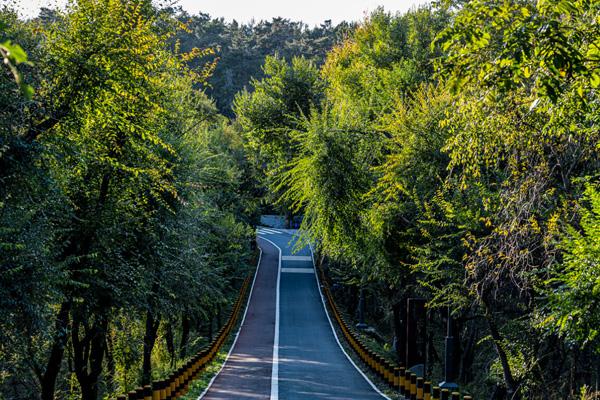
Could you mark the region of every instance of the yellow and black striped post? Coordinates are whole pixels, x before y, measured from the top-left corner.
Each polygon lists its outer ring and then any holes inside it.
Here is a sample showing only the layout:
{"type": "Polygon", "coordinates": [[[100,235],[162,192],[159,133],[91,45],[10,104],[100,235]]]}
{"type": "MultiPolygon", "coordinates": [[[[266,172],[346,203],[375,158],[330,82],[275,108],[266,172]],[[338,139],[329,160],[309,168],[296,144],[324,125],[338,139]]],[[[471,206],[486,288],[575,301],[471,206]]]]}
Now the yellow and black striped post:
{"type": "Polygon", "coordinates": [[[379,378],[378,356],[372,351],[370,351],[370,355],[372,360],[372,366],[373,370],[379,378]]]}
{"type": "Polygon", "coordinates": [[[453,392],[451,395],[451,400],[460,400],[460,393],[458,392],[453,392]]]}
{"type": "Polygon", "coordinates": [[[372,371],[375,371],[375,361],[373,355],[373,353],[369,350],[367,348],[367,364],[372,371]]]}
{"type": "Polygon", "coordinates": [[[419,400],[424,400],[424,379],[420,377],[417,377],[416,386],[417,391],[416,395],[416,399],[419,400]]]}
{"type": "Polygon", "coordinates": [[[155,381],[153,382],[152,383],[152,400],[162,400],[161,397],[161,389],[162,381],[155,381]]]}
{"type": "Polygon", "coordinates": [[[152,389],[150,385],[145,385],[143,388],[143,400],[152,400],[152,389]]]}
{"type": "Polygon", "coordinates": [[[172,391],[171,386],[172,388],[173,376],[171,375],[170,374],[167,380],[166,378],[165,385],[165,399],[170,399],[171,397],[172,391]]]}
{"type": "Polygon", "coordinates": [[[406,382],[405,384],[406,377],[405,379],[406,371],[405,367],[400,367],[400,393],[401,395],[405,395],[406,393],[405,389],[406,387],[406,382]]]}
{"type": "Polygon", "coordinates": [[[411,373],[410,384],[410,399],[412,400],[416,400],[417,389],[416,385],[417,375],[413,373],[411,373]]]}
{"type": "Polygon", "coordinates": [[[144,391],[143,387],[138,387],[136,390],[136,399],[141,400],[145,399],[144,398],[144,391]]]}
{"type": "Polygon", "coordinates": [[[195,357],[189,361],[188,366],[189,375],[188,376],[188,386],[196,377],[198,369],[197,362],[195,358],[195,357]]]}
{"type": "Polygon", "coordinates": [[[372,354],[373,356],[375,368],[375,371],[378,377],[381,378],[382,378],[382,370],[381,366],[380,359],[379,355],[373,352],[372,354]]]}
{"type": "Polygon", "coordinates": [[[160,390],[160,398],[161,400],[165,400],[168,398],[167,393],[167,389],[169,386],[169,381],[170,380],[166,379],[162,381],[162,382],[160,390]]]}
{"type": "Polygon", "coordinates": [[[189,388],[190,381],[191,375],[191,366],[190,368],[191,363],[189,361],[184,368],[183,379],[183,384],[182,393],[180,394],[184,395],[188,392],[189,388]]]}
{"type": "Polygon", "coordinates": [[[388,366],[388,362],[387,360],[382,358],[381,361],[381,366],[383,370],[383,380],[386,384],[389,383],[390,379],[390,372],[388,366]]]}
{"type": "Polygon", "coordinates": [[[407,368],[405,371],[405,385],[404,396],[407,398],[411,397],[410,396],[410,387],[411,377],[411,373],[407,368]]]}
{"type": "Polygon", "coordinates": [[[425,382],[424,383],[424,400],[431,400],[432,393],[431,392],[431,382],[427,381],[425,382]]]}
{"type": "Polygon", "coordinates": [[[177,378],[177,374],[176,373],[172,373],[170,376],[169,383],[170,381],[169,388],[170,388],[169,393],[169,397],[167,398],[174,398],[176,395],[177,378]]]}
{"type": "Polygon", "coordinates": [[[366,362],[367,358],[366,348],[362,342],[360,341],[358,342],[359,350],[359,356],[360,356],[362,360],[366,362]]]}
{"type": "Polygon", "coordinates": [[[394,379],[393,368],[388,360],[383,360],[383,364],[384,370],[385,380],[388,385],[393,388],[394,386],[394,379]]]}
{"type": "Polygon", "coordinates": [[[400,373],[401,369],[399,367],[395,367],[394,370],[394,389],[398,391],[400,390],[400,373]]]}
{"type": "Polygon", "coordinates": [[[179,391],[178,389],[179,396],[181,396],[185,395],[186,391],[187,375],[187,371],[185,363],[181,368],[180,373],[180,380],[179,391]]]}
{"type": "Polygon", "coordinates": [[[390,362],[387,363],[388,369],[388,381],[390,388],[395,389],[397,386],[396,382],[397,382],[396,376],[395,373],[396,368],[395,365],[390,362]]]}
{"type": "Polygon", "coordinates": [[[179,368],[176,373],[177,374],[175,378],[175,397],[177,397],[181,396],[181,389],[183,381],[183,372],[181,368],[179,368]]]}
{"type": "Polygon", "coordinates": [[[440,388],[436,386],[437,387],[433,387],[432,392],[432,400],[441,400],[441,395],[440,388]]]}
{"type": "Polygon", "coordinates": [[[193,373],[193,367],[194,363],[192,358],[186,364],[186,370],[185,377],[186,375],[185,382],[185,392],[189,391],[190,384],[194,378],[193,373]]]}
{"type": "Polygon", "coordinates": [[[128,392],[128,400],[137,400],[137,392],[135,391],[132,391],[128,392]]]}
{"type": "Polygon", "coordinates": [[[197,355],[194,357],[191,362],[190,373],[190,381],[196,379],[199,373],[199,361],[197,355]]]}
{"type": "Polygon", "coordinates": [[[187,364],[183,364],[181,371],[180,396],[184,396],[187,391],[188,383],[188,371],[187,364]]]}
{"type": "Polygon", "coordinates": [[[450,393],[448,389],[442,389],[441,392],[441,400],[449,400],[450,396],[450,393]]]}

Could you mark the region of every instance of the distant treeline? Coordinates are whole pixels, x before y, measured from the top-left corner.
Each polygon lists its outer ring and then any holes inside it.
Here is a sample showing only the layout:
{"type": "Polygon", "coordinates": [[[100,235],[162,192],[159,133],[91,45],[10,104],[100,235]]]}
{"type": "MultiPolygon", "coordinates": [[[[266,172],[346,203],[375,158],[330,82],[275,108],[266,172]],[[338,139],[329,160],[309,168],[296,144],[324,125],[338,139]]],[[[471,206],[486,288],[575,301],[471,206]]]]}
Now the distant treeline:
{"type": "MultiPolygon", "coordinates": [[[[320,26],[310,27],[305,23],[282,18],[274,18],[270,21],[241,24],[235,21],[228,22],[221,18],[214,18],[206,14],[190,15],[180,10],[169,10],[186,26],[186,30],[180,30],[173,38],[179,41],[183,51],[188,51],[195,47],[213,49],[216,53],[210,57],[218,59],[213,75],[208,79],[206,93],[215,100],[217,107],[221,113],[230,117],[234,116],[231,107],[235,94],[249,85],[252,78],[260,79],[264,76],[261,68],[266,56],[277,54],[281,57],[289,60],[294,57],[301,56],[314,61],[318,66],[324,62],[326,54],[352,30],[355,24],[343,22],[335,26],[329,21],[324,21],[320,26]]],[[[200,61],[190,63],[196,67],[200,61]]]]}

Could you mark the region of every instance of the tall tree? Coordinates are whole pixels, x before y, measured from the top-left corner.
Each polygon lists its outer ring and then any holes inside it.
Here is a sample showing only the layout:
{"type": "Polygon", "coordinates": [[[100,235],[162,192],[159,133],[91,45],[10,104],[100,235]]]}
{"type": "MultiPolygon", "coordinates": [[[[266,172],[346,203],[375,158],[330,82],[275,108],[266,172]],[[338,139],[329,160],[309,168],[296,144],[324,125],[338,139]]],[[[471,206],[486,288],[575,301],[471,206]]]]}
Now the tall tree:
{"type": "MultiPolygon", "coordinates": [[[[294,153],[293,142],[289,132],[299,126],[301,119],[309,114],[312,108],[319,109],[324,91],[324,87],[317,68],[311,61],[303,58],[293,58],[289,64],[285,59],[276,56],[266,58],[263,67],[265,78],[252,80],[253,92],[244,91],[237,95],[234,104],[237,119],[247,138],[247,146],[254,158],[254,163],[265,175],[263,183],[275,197],[281,191],[274,179],[278,173],[285,170],[294,153]]],[[[290,223],[291,212],[290,205],[284,202],[282,205],[290,223]]]]}

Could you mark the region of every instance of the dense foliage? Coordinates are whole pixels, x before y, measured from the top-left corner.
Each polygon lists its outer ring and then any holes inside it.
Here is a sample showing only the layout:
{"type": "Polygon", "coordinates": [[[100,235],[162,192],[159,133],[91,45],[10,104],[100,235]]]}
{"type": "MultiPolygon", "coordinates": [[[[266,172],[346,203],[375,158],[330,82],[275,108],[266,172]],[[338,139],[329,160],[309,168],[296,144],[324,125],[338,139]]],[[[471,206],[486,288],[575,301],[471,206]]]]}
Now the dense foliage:
{"type": "MultiPolygon", "coordinates": [[[[420,297],[428,300],[427,375],[441,381],[445,310],[449,308],[454,318],[454,334],[460,335],[458,383],[479,398],[564,398],[587,395],[598,385],[599,348],[598,325],[599,304],[598,209],[599,145],[600,10],[598,1],[520,0],[498,2],[472,1],[441,2],[396,16],[378,9],[328,54],[321,71],[324,99],[294,119],[294,124],[271,119],[292,156],[287,164],[271,171],[281,195],[279,201],[304,214],[303,227],[305,238],[315,243],[329,262],[330,273],[341,285],[339,299],[355,311],[359,289],[366,291],[370,321],[383,333],[385,346],[393,345],[406,328],[400,310],[407,298],[420,297]]],[[[256,125],[243,124],[253,112],[268,103],[259,95],[237,103],[236,113],[247,133],[265,149],[271,139],[261,134],[256,125]]],[[[277,85],[269,78],[253,84],[257,91],[276,90],[277,85]]]]}
{"type": "Polygon", "coordinates": [[[315,28],[281,18],[246,25],[154,6],[148,0],[77,0],[64,12],[44,9],[39,18],[24,22],[9,8],[0,9],[0,203],[0,398],[98,398],[111,396],[168,373],[210,336],[240,283],[251,256],[252,226],[262,204],[291,216],[301,214],[303,239],[316,245],[340,302],[353,314],[364,302],[373,344],[401,362],[407,322],[403,308],[409,298],[427,299],[425,372],[432,381],[443,380],[443,343],[449,312],[454,321],[449,332],[458,337],[457,384],[478,398],[507,399],[595,398],[600,378],[600,99],[600,2],[591,0],[444,0],[394,16],[379,8],[359,25],[326,23],[315,28]]]}
{"type": "MultiPolygon", "coordinates": [[[[253,89],[251,93],[245,90],[237,94],[233,104],[237,115],[237,120],[246,137],[246,147],[252,156],[251,160],[259,174],[259,182],[265,189],[263,198],[271,203],[280,196],[282,192],[289,188],[281,188],[277,183],[277,176],[284,171],[294,155],[294,150],[290,145],[291,131],[301,123],[302,117],[308,114],[313,107],[319,107],[323,94],[323,82],[315,65],[305,58],[293,58],[289,66],[286,60],[275,56],[270,56],[265,59],[263,70],[265,77],[261,80],[253,79],[252,83],[253,89]]],[[[290,224],[292,214],[290,205],[283,201],[281,209],[290,224]]]]}
{"type": "Polygon", "coordinates": [[[120,393],[168,373],[208,339],[245,276],[250,262],[254,203],[246,186],[249,173],[240,138],[203,92],[195,89],[207,81],[212,64],[191,70],[186,64],[190,59],[208,54],[206,49],[184,53],[166,46],[178,21],[144,1],[82,0],[71,4],[64,13],[53,12],[51,20],[22,22],[7,8],[0,13],[2,56],[9,68],[1,74],[0,165],[0,398],[74,398],[95,399],[120,393]]]}

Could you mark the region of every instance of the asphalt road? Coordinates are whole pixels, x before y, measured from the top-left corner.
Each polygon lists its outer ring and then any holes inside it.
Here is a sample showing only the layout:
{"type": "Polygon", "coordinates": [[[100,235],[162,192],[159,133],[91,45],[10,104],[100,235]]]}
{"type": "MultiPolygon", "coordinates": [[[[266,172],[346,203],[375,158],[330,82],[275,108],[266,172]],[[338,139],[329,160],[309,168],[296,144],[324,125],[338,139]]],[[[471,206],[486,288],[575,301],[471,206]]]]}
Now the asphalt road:
{"type": "Polygon", "coordinates": [[[203,399],[281,399],[288,400],[329,399],[333,400],[384,399],[356,368],[343,352],[335,338],[320,295],[309,248],[304,248],[295,252],[294,231],[265,228],[258,231],[259,244],[263,252],[247,313],[238,338],[224,367],[208,390],[203,399]],[[279,278],[279,293],[277,293],[277,282],[279,278]]]}
{"type": "MultiPolygon", "coordinates": [[[[248,307],[238,337],[222,370],[216,377],[205,394],[201,398],[206,400],[229,399],[269,399],[271,391],[272,359],[274,340],[276,297],[279,255],[275,248],[269,246],[262,253],[260,262],[250,296],[248,307]]],[[[267,243],[259,243],[262,247],[267,243]]]]}

